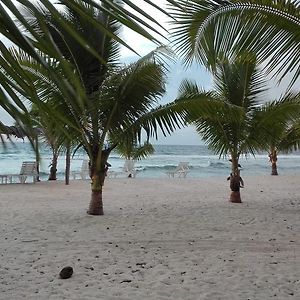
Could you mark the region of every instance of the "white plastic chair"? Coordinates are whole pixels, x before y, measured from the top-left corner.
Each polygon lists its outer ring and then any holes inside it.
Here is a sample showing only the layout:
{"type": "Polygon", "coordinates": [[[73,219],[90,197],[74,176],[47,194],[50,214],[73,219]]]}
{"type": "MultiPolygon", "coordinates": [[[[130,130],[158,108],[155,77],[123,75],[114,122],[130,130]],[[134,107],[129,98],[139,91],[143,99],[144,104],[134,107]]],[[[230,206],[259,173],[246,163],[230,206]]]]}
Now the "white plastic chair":
{"type": "Polygon", "coordinates": [[[171,177],[174,178],[176,176],[185,178],[187,175],[190,169],[189,168],[189,162],[180,162],[176,168],[175,170],[166,172],[167,175],[171,178],[171,177]]]}
{"type": "Polygon", "coordinates": [[[135,162],[134,160],[125,160],[124,166],[122,171],[126,173],[128,177],[132,177],[135,178],[137,173],[136,169],[134,168],[135,162]]]}

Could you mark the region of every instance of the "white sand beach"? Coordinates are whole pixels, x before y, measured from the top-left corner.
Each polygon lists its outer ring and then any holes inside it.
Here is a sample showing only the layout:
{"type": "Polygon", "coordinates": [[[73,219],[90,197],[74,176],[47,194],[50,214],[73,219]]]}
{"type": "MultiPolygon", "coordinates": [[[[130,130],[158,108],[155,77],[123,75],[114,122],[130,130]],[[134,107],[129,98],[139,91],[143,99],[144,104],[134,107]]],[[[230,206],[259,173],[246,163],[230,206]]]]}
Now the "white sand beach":
{"type": "Polygon", "coordinates": [[[267,175],[263,177],[244,178],[246,187],[241,190],[243,204],[233,204],[228,202],[230,192],[226,178],[146,179],[107,179],[104,189],[104,216],[90,216],[85,213],[88,206],[90,194],[89,181],[72,181],[70,186],[65,186],[63,182],[43,182],[35,184],[20,184],[0,185],[1,255],[0,300],[37,299],[129,299],[180,299],[231,300],[300,299],[300,176],[282,176],[274,177],[267,175]],[[59,271],[66,266],[72,266],[75,274],[69,279],[59,279],[59,271]]]}

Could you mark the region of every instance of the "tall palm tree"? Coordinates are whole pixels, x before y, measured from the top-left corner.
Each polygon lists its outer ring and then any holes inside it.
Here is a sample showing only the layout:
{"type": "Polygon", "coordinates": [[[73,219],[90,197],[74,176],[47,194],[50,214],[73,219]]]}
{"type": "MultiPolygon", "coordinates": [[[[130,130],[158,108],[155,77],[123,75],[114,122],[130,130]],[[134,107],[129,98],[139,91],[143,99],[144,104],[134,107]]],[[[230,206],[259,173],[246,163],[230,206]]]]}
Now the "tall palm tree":
{"type": "Polygon", "coordinates": [[[92,179],[92,197],[89,210],[89,214],[102,214],[102,188],[105,178],[105,169],[108,158],[111,152],[118,144],[127,139],[133,141],[140,138],[140,133],[143,127],[148,135],[157,130],[156,121],[159,127],[166,127],[172,130],[177,123],[176,118],[173,119],[159,107],[155,108],[158,97],[164,93],[164,70],[162,66],[154,61],[152,56],[141,59],[141,60],[135,63],[112,73],[103,83],[99,92],[98,101],[94,109],[95,124],[90,123],[91,128],[86,131],[88,143],[84,145],[89,155],[90,159],[92,179]],[[104,143],[110,136],[117,137],[118,143],[111,144],[104,149],[104,143]],[[95,125],[97,129],[95,133],[95,125]]]}
{"type": "MultiPolygon", "coordinates": [[[[230,202],[241,203],[240,189],[241,179],[239,165],[239,160],[242,155],[252,155],[263,146],[267,146],[268,142],[266,138],[270,133],[270,127],[278,123],[287,123],[293,117],[299,117],[300,108],[298,100],[289,98],[281,101],[263,104],[265,88],[264,74],[258,67],[254,56],[245,54],[236,57],[234,60],[222,59],[218,63],[214,77],[213,93],[210,99],[199,101],[199,106],[206,101],[208,101],[215,105],[215,110],[210,113],[193,112],[188,115],[189,122],[195,125],[197,131],[202,138],[215,153],[227,158],[228,156],[231,163],[230,185],[231,191],[230,202]],[[227,104],[223,108],[217,104],[221,103],[227,104]],[[229,113],[235,111],[236,114],[229,113]]],[[[193,83],[186,81],[181,85],[179,99],[193,98],[202,91],[193,83]]]]}
{"type": "MultiPolygon", "coordinates": [[[[154,53],[135,64],[121,69],[118,64],[119,50],[118,44],[107,34],[105,34],[75,11],[67,2],[62,17],[66,20],[84,36],[86,36],[95,53],[90,53],[86,48],[79,45],[70,33],[63,28],[44,10],[44,15],[53,39],[63,55],[73,66],[75,71],[78,75],[85,92],[86,97],[84,101],[71,102],[66,99],[71,118],[80,135],[80,141],[89,156],[92,182],[92,198],[89,210],[89,214],[103,214],[102,201],[102,188],[105,177],[105,169],[108,157],[115,145],[104,149],[104,144],[109,132],[121,139],[128,126],[132,127],[138,118],[150,110],[157,96],[161,95],[164,90],[164,71],[154,53]]],[[[119,27],[115,20],[90,6],[86,4],[86,13],[96,19],[117,35],[119,27]]],[[[32,17],[31,25],[43,36],[43,32],[39,27],[39,22],[32,17]]],[[[81,1],[77,1],[78,6],[81,1]]]]}
{"type": "MultiPolygon", "coordinates": [[[[120,144],[124,139],[139,140],[143,127],[147,136],[156,135],[158,128],[172,132],[180,122],[180,115],[170,109],[166,110],[159,106],[155,107],[158,97],[164,93],[165,75],[165,70],[163,57],[166,53],[166,49],[159,49],[142,58],[135,63],[128,66],[121,66],[118,60],[119,48],[117,43],[109,36],[100,32],[67,5],[66,10],[62,13],[62,17],[69,21],[69,26],[84,34],[88,38],[96,53],[91,53],[84,48],[80,47],[75,39],[46,14],[47,25],[57,46],[74,71],[72,79],[65,75],[64,80],[69,81],[70,85],[77,84],[81,86],[82,97],[76,100],[67,98],[61,93],[58,84],[49,78],[39,62],[32,59],[19,57],[18,61],[32,81],[35,82],[38,96],[48,103],[48,99],[55,99],[57,105],[53,105],[60,120],[72,128],[78,139],[78,146],[82,146],[89,156],[92,185],[91,203],[87,213],[95,215],[103,214],[102,189],[105,178],[105,170],[110,153],[118,144],[114,144],[105,148],[105,142],[110,135],[118,138],[120,144]],[[78,78],[77,82],[73,81],[73,77],[78,78]]],[[[90,16],[103,21],[110,30],[117,33],[119,27],[116,21],[104,15],[90,6],[85,10],[90,16]]],[[[55,65],[57,73],[64,73],[59,60],[50,62],[55,65]]],[[[39,30],[39,23],[32,17],[32,27],[43,36],[43,32],[39,30]]]]}
{"type": "Polygon", "coordinates": [[[294,74],[290,86],[292,86],[300,74],[300,38],[299,34],[300,28],[300,2],[297,0],[250,0],[188,0],[178,0],[178,6],[170,5],[170,13],[175,19],[173,22],[173,39],[178,51],[183,55],[186,63],[190,63],[194,59],[205,65],[214,71],[217,63],[218,57],[222,54],[228,57],[242,51],[255,52],[260,63],[264,62],[269,72],[280,74],[280,79],[289,73],[294,74]]]}

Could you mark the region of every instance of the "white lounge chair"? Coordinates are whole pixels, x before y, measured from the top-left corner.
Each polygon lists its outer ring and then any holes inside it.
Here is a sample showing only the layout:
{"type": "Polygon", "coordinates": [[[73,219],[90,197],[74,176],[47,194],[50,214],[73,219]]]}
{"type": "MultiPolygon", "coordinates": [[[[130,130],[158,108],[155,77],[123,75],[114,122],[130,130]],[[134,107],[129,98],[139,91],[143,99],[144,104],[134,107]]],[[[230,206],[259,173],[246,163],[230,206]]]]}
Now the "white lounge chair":
{"type": "Polygon", "coordinates": [[[189,168],[189,162],[180,162],[176,168],[175,170],[166,172],[167,175],[171,178],[171,177],[174,178],[176,176],[185,178],[190,169],[189,168]]]}
{"type": "Polygon", "coordinates": [[[38,177],[37,166],[36,162],[32,161],[26,161],[22,163],[22,165],[19,177],[21,183],[25,183],[28,176],[32,176],[33,180],[33,184],[34,183],[36,182],[38,177]]]}
{"type": "Polygon", "coordinates": [[[18,176],[20,183],[24,184],[29,176],[32,176],[33,180],[33,183],[37,183],[36,182],[38,178],[37,165],[35,161],[24,161],[22,164],[21,169],[19,174],[2,174],[0,175],[1,183],[7,184],[9,181],[9,183],[13,183],[13,178],[18,176]]]}
{"type": "Polygon", "coordinates": [[[72,174],[74,181],[78,176],[83,180],[84,180],[88,178],[89,178],[89,161],[87,160],[83,160],[82,163],[80,171],[73,171],[72,174]]]}

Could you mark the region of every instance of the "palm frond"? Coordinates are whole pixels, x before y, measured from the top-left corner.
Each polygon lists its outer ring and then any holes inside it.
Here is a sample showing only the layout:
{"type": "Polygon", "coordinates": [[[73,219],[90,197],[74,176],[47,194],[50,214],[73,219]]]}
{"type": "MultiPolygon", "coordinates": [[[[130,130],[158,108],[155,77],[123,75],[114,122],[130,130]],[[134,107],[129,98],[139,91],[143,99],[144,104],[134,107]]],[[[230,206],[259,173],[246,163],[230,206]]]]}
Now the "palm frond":
{"type": "Polygon", "coordinates": [[[239,106],[243,106],[246,110],[251,109],[251,107],[259,105],[259,99],[263,99],[266,88],[265,73],[258,67],[255,55],[245,52],[230,59],[224,58],[219,60],[214,77],[214,89],[220,97],[227,101],[231,101],[231,103],[239,106]]]}
{"type": "MultiPolygon", "coordinates": [[[[127,136],[123,138],[125,139],[119,140],[119,136],[116,142],[117,146],[114,150],[123,157],[127,159],[138,160],[143,159],[150,155],[154,153],[154,147],[149,142],[145,142],[142,144],[137,143],[137,141],[133,139],[132,141],[131,136],[127,136]]],[[[115,143],[112,138],[111,143],[111,144],[115,143]]]]}
{"type": "Polygon", "coordinates": [[[272,72],[272,74],[280,74],[280,79],[290,72],[294,73],[290,86],[294,83],[300,74],[300,63],[299,52],[300,38],[298,33],[300,26],[300,7],[299,2],[287,0],[277,1],[269,1],[261,0],[245,1],[241,0],[231,1],[195,0],[187,1],[177,1],[182,7],[185,3],[185,9],[171,7],[171,15],[177,20],[173,22],[173,31],[174,43],[179,51],[184,57],[186,63],[190,63],[195,59],[209,68],[214,71],[219,57],[224,54],[229,58],[237,52],[249,51],[257,54],[258,62],[267,62],[268,72],[272,72]]]}
{"type": "Polygon", "coordinates": [[[277,140],[276,147],[276,149],[280,152],[288,153],[294,151],[296,151],[300,149],[300,129],[299,122],[295,122],[297,123],[292,124],[283,134],[280,140],[277,140]]]}

